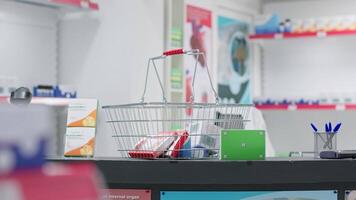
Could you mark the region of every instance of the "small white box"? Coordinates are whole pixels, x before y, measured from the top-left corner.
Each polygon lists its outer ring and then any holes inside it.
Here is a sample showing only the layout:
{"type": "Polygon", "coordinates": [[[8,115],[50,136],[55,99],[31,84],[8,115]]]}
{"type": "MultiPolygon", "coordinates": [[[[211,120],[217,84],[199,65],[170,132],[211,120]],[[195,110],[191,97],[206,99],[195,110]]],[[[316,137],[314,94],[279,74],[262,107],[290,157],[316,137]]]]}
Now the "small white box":
{"type": "Polygon", "coordinates": [[[68,107],[67,126],[70,127],[96,127],[96,119],[98,103],[97,99],[75,99],[71,100],[69,105],[68,107]]]}
{"type": "Polygon", "coordinates": [[[66,134],[65,151],[64,155],[67,156],[92,157],[94,153],[95,137],[95,128],[85,127],[68,127],[67,130],[66,134]]]}

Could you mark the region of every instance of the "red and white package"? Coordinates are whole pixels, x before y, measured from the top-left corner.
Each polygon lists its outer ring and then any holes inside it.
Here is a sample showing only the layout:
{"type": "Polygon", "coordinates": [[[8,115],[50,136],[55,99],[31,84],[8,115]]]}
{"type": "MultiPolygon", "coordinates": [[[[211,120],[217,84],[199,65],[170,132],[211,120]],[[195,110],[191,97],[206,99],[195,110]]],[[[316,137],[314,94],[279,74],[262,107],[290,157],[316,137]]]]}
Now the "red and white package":
{"type": "Polygon", "coordinates": [[[143,139],[138,142],[135,146],[135,150],[129,152],[130,157],[134,158],[153,159],[158,157],[168,150],[169,148],[176,139],[177,132],[173,131],[174,132],[162,132],[155,136],[150,136],[143,139]]]}
{"type": "Polygon", "coordinates": [[[166,155],[167,155],[173,158],[177,158],[179,156],[179,152],[182,148],[184,144],[187,140],[189,136],[189,133],[187,131],[183,130],[181,131],[176,131],[177,136],[178,136],[177,138],[171,146],[168,151],[166,155]]]}

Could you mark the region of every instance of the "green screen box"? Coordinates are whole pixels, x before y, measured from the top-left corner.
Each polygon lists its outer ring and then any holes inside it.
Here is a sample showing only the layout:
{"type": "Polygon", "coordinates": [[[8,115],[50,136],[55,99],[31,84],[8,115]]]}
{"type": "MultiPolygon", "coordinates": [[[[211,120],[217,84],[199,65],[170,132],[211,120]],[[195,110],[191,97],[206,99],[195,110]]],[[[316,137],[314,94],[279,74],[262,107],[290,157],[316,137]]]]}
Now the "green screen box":
{"type": "Polygon", "coordinates": [[[251,130],[229,129],[225,130],[221,130],[221,147],[220,152],[221,160],[265,160],[265,130],[251,130]]]}

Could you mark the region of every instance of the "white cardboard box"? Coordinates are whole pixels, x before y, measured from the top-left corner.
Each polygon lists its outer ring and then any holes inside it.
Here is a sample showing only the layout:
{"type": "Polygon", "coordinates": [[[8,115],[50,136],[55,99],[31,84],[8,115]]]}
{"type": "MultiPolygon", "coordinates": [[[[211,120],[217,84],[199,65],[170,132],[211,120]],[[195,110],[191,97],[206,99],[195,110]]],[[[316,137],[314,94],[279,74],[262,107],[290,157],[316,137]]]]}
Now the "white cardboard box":
{"type": "Polygon", "coordinates": [[[66,133],[65,151],[64,156],[69,156],[92,157],[94,153],[95,139],[95,128],[85,127],[68,127],[66,133]]]}
{"type": "Polygon", "coordinates": [[[97,99],[75,99],[71,100],[69,105],[68,107],[67,126],[70,127],[96,127],[96,119],[98,103],[97,99]]]}

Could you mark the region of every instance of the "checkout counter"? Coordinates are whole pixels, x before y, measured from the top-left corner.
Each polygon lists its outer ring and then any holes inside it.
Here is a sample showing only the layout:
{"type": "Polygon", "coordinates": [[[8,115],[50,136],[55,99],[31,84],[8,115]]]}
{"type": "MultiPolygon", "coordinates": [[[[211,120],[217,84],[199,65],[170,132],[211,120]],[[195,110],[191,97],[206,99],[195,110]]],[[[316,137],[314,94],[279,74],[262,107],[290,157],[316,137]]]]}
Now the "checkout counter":
{"type": "MultiPolygon", "coordinates": [[[[218,161],[158,160],[116,160],[104,158],[97,158],[93,161],[105,178],[107,187],[111,189],[146,189],[151,191],[152,196],[152,200],[160,200],[165,191],[310,191],[316,191],[325,190],[332,191],[336,195],[338,200],[345,200],[345,195],[348,191],[356,189],[356,160],[349,159],[339,160],[327,160],[299,158],[281,159],[269,159],[261,161],[218,161]]],[[[82,159],[50,159],[51,161],[60,162],[82,162],[82,159]]]]}

